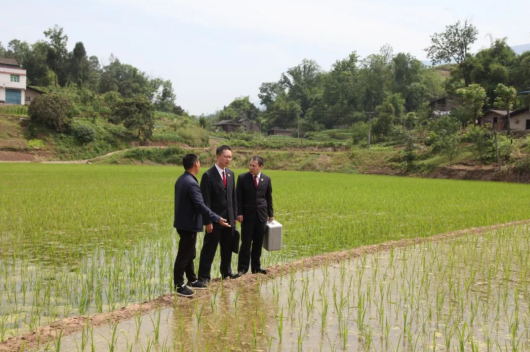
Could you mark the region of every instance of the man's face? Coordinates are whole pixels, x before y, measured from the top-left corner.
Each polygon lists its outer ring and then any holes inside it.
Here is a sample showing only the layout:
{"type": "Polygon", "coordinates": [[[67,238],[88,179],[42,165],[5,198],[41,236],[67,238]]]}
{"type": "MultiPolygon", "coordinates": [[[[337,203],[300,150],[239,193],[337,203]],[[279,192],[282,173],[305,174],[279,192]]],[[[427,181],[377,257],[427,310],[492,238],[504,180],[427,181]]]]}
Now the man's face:
{"type": "Polygon", "coordinates": [[[221,154],[216,156],[217,160],[217,162],[216,162],[219,167],[223,169],[229,166],[230,163],[232,159],[232,152],[229,150],[223,150],[221,154]]]}
{"type": "Polygon", "coordinates": [[[197,173],[199,173],[200,169],[200,162],[198,159],[194,166],[196,170],[197,173]]]}
{"type": "Polygon", "coordinates": [[[249,170],[252,175],[255,176],[259,175],[263,167],[264,166],[259,166],[258,162],[255,160],[251,160],[249,164],[249,170]]]}

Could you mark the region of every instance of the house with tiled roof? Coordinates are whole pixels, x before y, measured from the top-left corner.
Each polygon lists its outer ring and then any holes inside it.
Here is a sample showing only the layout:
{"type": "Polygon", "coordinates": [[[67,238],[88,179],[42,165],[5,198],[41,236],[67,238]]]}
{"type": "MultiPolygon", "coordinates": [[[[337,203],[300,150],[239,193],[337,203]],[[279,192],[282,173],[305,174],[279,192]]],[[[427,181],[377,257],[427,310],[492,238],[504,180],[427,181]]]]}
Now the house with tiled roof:
{"type": "Polygon", "coordinates": [[[12,58],[0,58],[0,103],[24,105],[26,100],[26,85],[27,81],[26,76],[26,70],[22,68],[17,60],[12,58]]]}

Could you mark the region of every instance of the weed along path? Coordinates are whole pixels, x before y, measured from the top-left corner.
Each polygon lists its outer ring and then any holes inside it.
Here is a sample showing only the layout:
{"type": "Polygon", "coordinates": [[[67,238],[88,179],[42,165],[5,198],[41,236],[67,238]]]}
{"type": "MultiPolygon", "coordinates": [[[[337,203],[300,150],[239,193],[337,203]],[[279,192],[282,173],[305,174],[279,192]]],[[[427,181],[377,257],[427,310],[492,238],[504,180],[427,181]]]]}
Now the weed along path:
{"type": "Polygon", "coordinates": [[[198,291],[192,300],[168,294],[146,302],[131,305],[106,313],[66,318],[17,336],[11,337],[0,343],[0,351],[90,351],[146,351],[150,350],[221,351],[229,350],[252,351],[334,351],[339,350],[388,351],[463,350],[477,351],[504,350],[528,350],[530,325],[530,220],[525,220],[452,232],[425,238],[399,240],[316,256],[270,267],[267,275],[246,275],[236,280],[214,281],[208,291],[198,291]]]}

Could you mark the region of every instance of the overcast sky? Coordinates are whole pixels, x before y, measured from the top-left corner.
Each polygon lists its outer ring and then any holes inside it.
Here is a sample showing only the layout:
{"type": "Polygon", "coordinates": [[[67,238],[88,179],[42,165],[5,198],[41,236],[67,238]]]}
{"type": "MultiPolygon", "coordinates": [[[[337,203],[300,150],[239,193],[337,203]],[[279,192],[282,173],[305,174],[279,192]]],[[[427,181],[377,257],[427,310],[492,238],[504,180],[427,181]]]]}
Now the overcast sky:
{"type": "Polygon", "coordinates": [[[56,24],[62,26],[69,38],[69,50],[79,41],[83,42],[88,54],[98,56],[102,64],[106,64],[111,53],[124,62],[134,65],[151,76],[172,80],[177,97],[177,103],[192,114],[211,113],[226,106],[236,97],[249,95],[252,101],[259,103],[257,96],[259,86],[264,82],[277,81],[283,71],[298,64],[305,58],[316,60],[326,71],[336,61],[355,51],[362,57],[378,52],[381,45],[390,44],[395,52],[409,52],[422,61],[426,58],[423,49],[430,44],[430,35],[459,20],[469,19],[479,29],[479,37],[473,51],[490,45],[489,34],[494,38],[507,37],[509,45],[530,44],[530,1],[507,0],[503,2],[484,0],[480,2],[461,0],[430,1],[404,0],[400,1],[378,0],[365,1],[351,0],[270,0],[266,1],[236,0],[206,0],[200,1],[156,0],[26,0],[11,11],[0,11],[0,40],[5,47],[12,38],[32,42],[44,39],[43,31],[56,24]]]}

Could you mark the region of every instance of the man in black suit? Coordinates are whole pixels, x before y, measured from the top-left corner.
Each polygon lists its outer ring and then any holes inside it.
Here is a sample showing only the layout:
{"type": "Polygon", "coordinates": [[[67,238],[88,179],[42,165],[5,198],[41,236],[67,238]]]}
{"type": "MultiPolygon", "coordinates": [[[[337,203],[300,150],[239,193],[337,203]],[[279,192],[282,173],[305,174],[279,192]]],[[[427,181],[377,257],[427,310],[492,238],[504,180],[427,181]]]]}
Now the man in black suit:
{"type": "Polygon", "coordinates": [[[241,244],[238,261],[238,273],[234,278],[239,277],[247,272],[250,264],[252,273],[258,273],[267,274],[266,270],[262,268],[260,259],[262,250],[263,239],[267,220],[271,221],[274,220],[273,210],[271,178],[261,172],[264,165],[263,159],[259,156],[254,156],[250,159],[249,168],[249,172],[238,176],[237,189],[238,220],[241,224],[242,231],[241,236],[241,244]]]}
{"type": "Polygon", "coordinates": [[[224,228],[217,224],[212,224],[209,219],[204,218],[205,232],[204,239],[200,257],[198,277],[205,285],[211,280],[210,272],[218,245],[220,245],[221,255],[220,271],[223,279],[230,278],[234,275],[231,269],[232,247],[233,230],[235,227],[235,217],[237,209],[234,173],[228,167],[232,159],[232,153],[229,146],[223,145],[216,149],[216,161],[215,165],[203,174],[200,185],[201,190],[205,204],[214,212],[227,219],[232,228],[224,228]]]}
{"type": "Polygon", "coordinates": [[[186,171],[180,176],[175,184],[175,202],[174,225],[180,237],[178,252],[174,267],[174,286],[177,291],[177,295],[186,296],[191,296],[195,293],[190,288],[201,289],[207,288],[195,277],[194,260],[196,256],[196,246],[197,232],[202,231],[203,222],[202,216],[216,223],[220,226],[229,227],[227,221],[211,211],[204,203],[198,182],[195,176],[197,175],[200,169],[200,162],[195,154],[188,154],[183,159],[183,166],[186,171]],[[188,280],[188,285],[184,285],[184,272],[188,280]]]}

